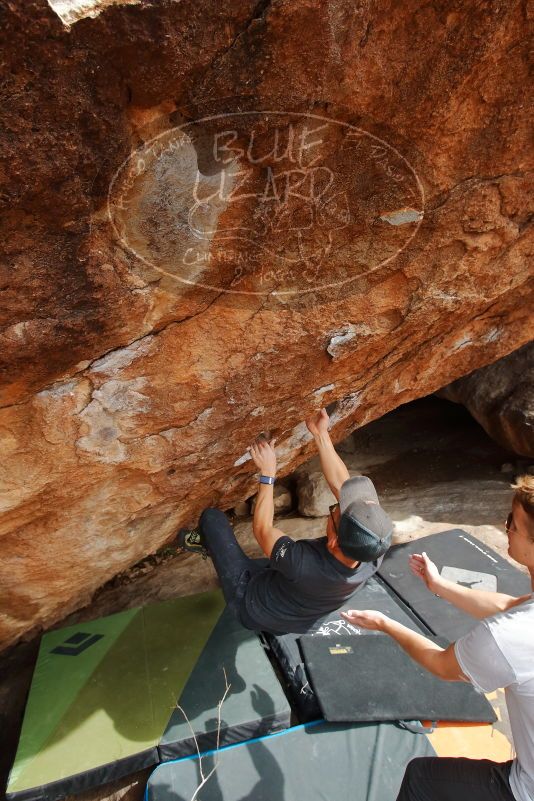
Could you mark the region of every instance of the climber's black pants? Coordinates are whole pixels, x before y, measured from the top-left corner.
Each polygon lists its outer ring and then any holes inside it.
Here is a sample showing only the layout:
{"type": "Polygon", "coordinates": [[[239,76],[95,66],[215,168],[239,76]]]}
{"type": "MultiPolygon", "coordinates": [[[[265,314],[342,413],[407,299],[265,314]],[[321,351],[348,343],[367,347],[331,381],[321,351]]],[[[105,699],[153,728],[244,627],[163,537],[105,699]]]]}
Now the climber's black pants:
{"type": "Polygon", "coordinates": [[[220,581],[221,587],[227,604],[241,621],[240,611],[248,582],[252,574],[265,568],[268,563],[268,559],[261,559],[257,560],[247,557],[238,543],[231,525],[224,512],[216,508],[208,507],[202,512],[199,522],[199,527],[203,542],[212,560],[220,581]]]}

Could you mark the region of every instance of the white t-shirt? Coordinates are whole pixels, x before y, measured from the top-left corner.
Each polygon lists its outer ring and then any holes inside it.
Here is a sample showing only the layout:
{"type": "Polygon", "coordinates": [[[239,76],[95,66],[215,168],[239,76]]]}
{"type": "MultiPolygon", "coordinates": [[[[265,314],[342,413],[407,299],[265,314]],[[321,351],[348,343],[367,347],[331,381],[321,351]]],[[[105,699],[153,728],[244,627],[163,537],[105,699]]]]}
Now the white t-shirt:
{"type": "Polygon", "coordinates": [[[509,778],[511,789],[517,801],[534,801],[534,592],[529,599],[515,607],[482,620],[470,632],[455,643],[455,651],[458,662],[463,672],[481,692],[491,692],[499,688],[504,688],[516,756],[513,763],[509,778]]]}

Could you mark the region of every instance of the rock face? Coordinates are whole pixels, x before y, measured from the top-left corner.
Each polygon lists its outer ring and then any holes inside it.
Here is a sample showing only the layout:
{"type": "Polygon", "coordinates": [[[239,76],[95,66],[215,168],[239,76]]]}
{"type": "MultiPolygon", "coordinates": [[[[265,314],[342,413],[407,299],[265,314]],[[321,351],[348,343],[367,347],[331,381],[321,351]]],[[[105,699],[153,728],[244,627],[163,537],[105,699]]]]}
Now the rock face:
{"type": "Polygon", "coordinates": [[[534,457],[534,343],[529,343],[511,354],[484,368],[479,369],[464,377],[455,381],[438,391],[438,396],[464,404],[475,418],[493,438],[505,447],[523,456],[534,457]]]}
{"type": "Polygon", "coordinates": [[[229,508],[255,492],[255,471],[245,448],[262,430],[276,437],[280,475],[286,475],[311,455],[313,442],[302,421],[313,409],[338,401],[330,422],[333,441],[415,397],[426,395],[523,345],[532,338],[531,234],[532,158],[529,139],[526,11],[523,3],[442,5],[410,3],[363,6],[340,0],[310,6],[304,3],[121,2],[13,0],[0,8],[4,70],[0,99],[9,113],[2,134],[2,296],[0,425],[1,473],[0,648],[86,604],[98,586],[172,538],[179,525],[192,523],[206,504],[229,508]]]}

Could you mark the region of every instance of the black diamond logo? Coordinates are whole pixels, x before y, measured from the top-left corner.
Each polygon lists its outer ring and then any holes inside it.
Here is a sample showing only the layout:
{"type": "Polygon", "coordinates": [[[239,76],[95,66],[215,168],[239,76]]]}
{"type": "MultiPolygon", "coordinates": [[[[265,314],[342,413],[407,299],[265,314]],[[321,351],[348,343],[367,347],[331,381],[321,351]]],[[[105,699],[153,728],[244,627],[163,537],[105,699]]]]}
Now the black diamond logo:
{"type": "Polygon", "coordinates": [[[63,644],[52,649],[51,653],[62,655],[77,656],[90,647],[104,636],[99,634],[90,634],[81,632],[77,632],[66,640],[63,644]]]}

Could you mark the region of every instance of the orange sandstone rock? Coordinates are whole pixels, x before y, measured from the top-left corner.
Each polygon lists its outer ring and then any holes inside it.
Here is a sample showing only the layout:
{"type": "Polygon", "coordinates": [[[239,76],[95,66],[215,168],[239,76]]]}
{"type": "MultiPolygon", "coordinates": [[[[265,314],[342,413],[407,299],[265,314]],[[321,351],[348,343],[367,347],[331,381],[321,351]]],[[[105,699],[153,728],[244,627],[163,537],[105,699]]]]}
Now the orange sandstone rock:
{"type": "Polygon", "coordinates": [[[532,338],[532,154],[529,142],[527,52],[523,4],[465,4],[456,10],[416,2],[363,6],[332,0],[322,4],[174,2],[90,3],[14,0],[1,10],[5,77],[0,90],[7,119],[2,136],[1,389],[0,648],[84,605],[102,583],[171,539],[181,524],[194,522],[204,505],[229,508],[255,492],[255,470],[245,448],[261,430],[276,436],[280,476],[290,472],[313,453],[313,442],[302,421],[312,410],[337,401],[330,431],[335,442],[366,422],[508,354],[532,338]]]}

